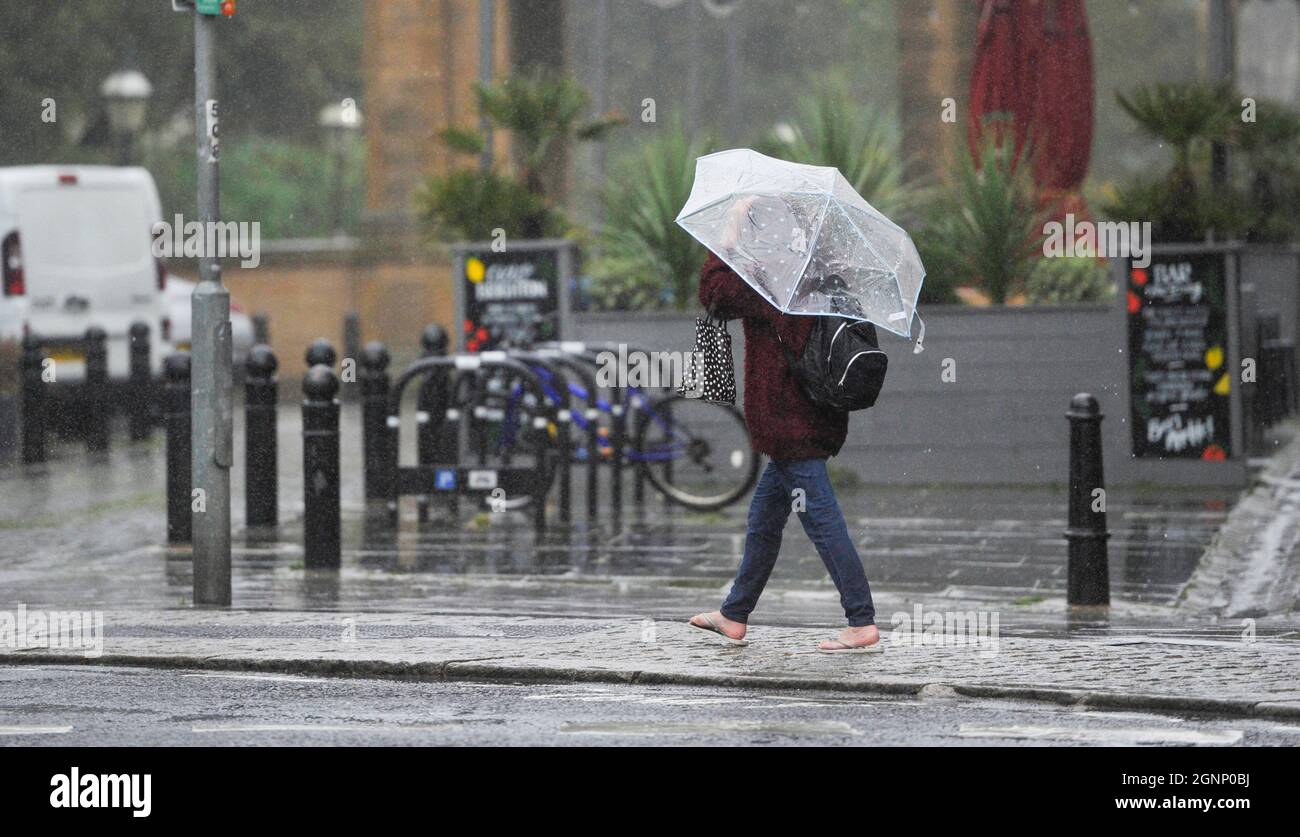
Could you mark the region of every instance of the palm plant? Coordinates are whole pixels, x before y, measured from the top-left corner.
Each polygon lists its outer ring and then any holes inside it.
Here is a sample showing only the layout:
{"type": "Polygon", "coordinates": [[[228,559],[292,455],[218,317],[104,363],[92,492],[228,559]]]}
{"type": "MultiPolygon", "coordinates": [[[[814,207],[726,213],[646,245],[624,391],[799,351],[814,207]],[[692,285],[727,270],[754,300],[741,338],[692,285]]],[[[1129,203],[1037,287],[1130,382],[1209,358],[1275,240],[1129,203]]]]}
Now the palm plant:
{"type": "Polygon", "coordinates": [[[604,194],[606,221],[599,237],[601,255],[593,262],[591,291],[599,307],[614,309],[636,309],[654,307],[668,301],[683,309],[693,300],[699,272],[707,252],[674,221],[689,196],[693,182],[695,159],[713,150],[714,142],[710,136],[687,139],[687,133],[677,121],[614,166],[604,194]]]}
{"type": "Polygon", "coordinates": [[[844,86],[827,82],[816,88],[813,96],[802,105],[796,126],[782,126],[772,131],[759,145],[759,151],[795,162],[837,168],[860,195],[877,208],[886,213],[901,208],[905,195],[902,185],[903,167],[898,154],[896,137],[879,115],[855,101],[844,86]]]}
{"type": "Polygon", "coordinates": [[[1172,147],[1175,156],[1173,174],[1175,182],[1191,180],[1192,156],[1195,145],[1226,139],[1233,120],[1231,92],[1225,86],[1205,83],[1159,84],[1141,87],[1129,95],[1117,93],[1116,98],[1121,107],[1150,135],[1172,147]]]}
{"type": "Polygon", "coordinates": [[[1254,241],[1294,241],[1300,238],[1300,115],[1276,102],[1261,100],[1256,103],[1255,120],[1237,122],[1233,132],[1234,146],[1242,151],[1244,185],[1250,196],[1251,219],[1245,226],[1245,238],[1254,241]]]}
{"type": "Polygon", "coordinates": [[[1141,87],[1129,95],[1117,94],[1118,103],[1148,135],[1171,147],[1174,157],[1173,166],[1165,176],[1138,179],[1116,191],[1116,200],[1104,207],[1108,214],[1125,220],[1150,221],[1157,237],[1168,240],[1196,240],[1204,238],[1212,228],[1228,234],[1236,213],[1225,213],[1224,208],[1233,202],[1231,196],[1222,193],[1212,196],[1200,181],[1208,180],[1208,175],[1199,171],[1212,143],[1230,141],[1232,137],[1234,95],[1223,85],[1196,82],[1179,84],[1159,84],[1141,87]]]}
{"type": "MultiPolygon", "coordinates": [[[[494,196],[518,191],[505,182],[514,179],[531,199],[519,217],[507,220],[518,225],[518,229],[505,228],[508,234],[531,238],[547,235],[564,225],[550,198],[546,172],[566,142],[601,141],[612,129],[626,120],[614,111],[588,120],[584,115],[591,101],[588,93],[570,77],[536,74],[507,77],[491,84],[475,86],[479,112],[494,129],[509,132],[518,177],[494,173],[497,182],[478,190],[448,181],[456,175],[432,178],[421,197],[422,212],[429,221],[456,228],[470,237],[480,237],[485,230],[503,226],[500,205],[489,201],[494,196]],[[474,204],[453,204],[451,199],[474,200],[474,204]]],[[[451,150],[470,155],[482,154],[489,138],[477,130],[452,127],[441,132],[441,139],[451,150]]]]}
{"type": "Polygon", "coordinates": [[[982,287],[993,303],[1002,303],[1029,278],[1041,254],[1040,243],[1045,215],[1037,203],[1029,173],[1032,167],[1025,158],[1013,164],[1010,146],[1000,148],[990,143],[981,148],[978,161],[962,154],[953,186],[939,196],[914,239],[927,272],[926,289],[939,278],[927,301],[947,301],[933,296],[954,285],[969,284],[982,287]]]}

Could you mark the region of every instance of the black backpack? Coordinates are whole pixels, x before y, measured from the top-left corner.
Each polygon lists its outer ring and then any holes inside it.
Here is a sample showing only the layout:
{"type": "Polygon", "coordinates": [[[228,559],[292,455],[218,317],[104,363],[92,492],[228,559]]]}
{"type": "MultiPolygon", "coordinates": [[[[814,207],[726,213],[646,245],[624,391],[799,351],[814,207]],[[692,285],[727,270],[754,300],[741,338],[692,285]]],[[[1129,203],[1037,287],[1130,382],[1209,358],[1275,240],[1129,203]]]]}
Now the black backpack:
{"type": "Polygon", "coordinates": [[[888,364],[886,354],[879,349],[875,327],[869,322],[834,316],[818,316],[800,356],[796,358],[777,333],[777,338],[798,384],[813,404],[823,408],[844,412],[866,409],[874,405],[884,381],[888,364]]]}

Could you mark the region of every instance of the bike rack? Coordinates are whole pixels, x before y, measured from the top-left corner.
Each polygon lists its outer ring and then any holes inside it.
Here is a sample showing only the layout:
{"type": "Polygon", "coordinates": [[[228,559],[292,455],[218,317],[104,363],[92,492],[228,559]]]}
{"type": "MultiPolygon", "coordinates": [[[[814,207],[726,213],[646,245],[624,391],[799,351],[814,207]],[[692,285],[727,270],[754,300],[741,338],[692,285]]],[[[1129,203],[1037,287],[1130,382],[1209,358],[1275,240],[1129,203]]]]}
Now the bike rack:
{"type": "MultiPolygon", "coordinates": [[[[610,460],[611,470],[610,493],[616,529],[621,523],[622,509],[624,450],[628,435],[628,424],[632,413],[620,403],[611,403],[610,408],[611,420],[611,455],[610,460]]],[[[593,368],[599,368],[598,355],[602,352],[618,353],[621,344],[606,342],[557,341],[540,344],[542,350],[556,351],[578,359],[593,368]]],[[[644,504],[644,475],[641,468],[636,468],[634,479],[634,501],[639,505],[644,504]]],[[[649,353],[644,347],[622,344],[626,351],[649,353]]],[[[592,374],[591,379],[594,385],[595,379],[592,374]]]]}
{"type": "MultiPolygon", "coordinates": [[[[528,354],[544,361],[562,366],[580,378],[587,391],[586,405],[582,416],[587,423],[587,516],[589,523],[594,522],[598,513],[599,483],[599,429],[597,423],[599,416],[597,386],[595,376],[587,364],[578,358],[556,349],[543,348],[528,354]]],[[[571,475],[566,473],[565,477],[566,483],[571,475]]],[[[562,514],[566,507],[562,503],[562,514]]]]}
{"type": "MultiPolygon", "coordinates": [[[[389,520],[396,523],[399,499],[404,495],[451,494],[454,501],[462,494],[493,496],[493,491],[502,490],[507,495],[525,495],[533,498],[535,528],[540,532],[545,530],[545,498],[553,478],[550,447],[542,447],[533,466],[521,466],[505,463],[495,467],[461,465],[458,447],[455,463],[423,463],[412,466],[401,466],[399,459],[402,397],[406,387],[413,381],[442,369],[453,369],[460,372],[488,369],[501,369],[518,376],[531,391],[544,415],[534,417],[534,428],[544,429],[548,423],[560,424],[558,412],[546,396],[541,380],[523,361],[508,356],[505,352],[494,351],[471,355],[429,357],[413,362],[395,381],[389,393],[386,426],[390,453],[387,458],[394,470],[393,479],[387,481],[389,520]]],[[[459,410],[448,410],[444,431],[459,434],[459,410]]]]}
{"type": "MultiPolygon", "coordinates": [[[[551,403],[556,431],[555,440],[558,451],[560,486],[559,508],[561,520],[567,524],[571,519],[572,482],[571,478],[572,444],[570,429],[572,412],[568,409],[569,396],[567,379],[553,366],[555,359],[540,353],[520,350],[508,350],[506,356],[530,366],[543,366],[551,380],[552,388],[558,390],[559,400],[551,399],[545,392],[545,382],[538,378],[542,391],[542,399],[551,403]]],[[[504,461],[509,463],[511,449],[507,448],[502,454],[504,461]]]]}

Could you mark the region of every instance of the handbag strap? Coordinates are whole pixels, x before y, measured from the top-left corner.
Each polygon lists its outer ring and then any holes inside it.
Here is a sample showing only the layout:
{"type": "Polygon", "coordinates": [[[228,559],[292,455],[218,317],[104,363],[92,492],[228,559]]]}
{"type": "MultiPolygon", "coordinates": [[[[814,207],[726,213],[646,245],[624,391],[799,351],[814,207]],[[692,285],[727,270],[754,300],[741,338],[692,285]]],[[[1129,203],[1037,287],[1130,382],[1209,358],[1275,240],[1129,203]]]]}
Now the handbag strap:
{"type": "Polygon", "coordinates": [[[715,302],[706,309],[705,322],[725,329],[725,320],[717,315],[717,303],[715,302]]]}

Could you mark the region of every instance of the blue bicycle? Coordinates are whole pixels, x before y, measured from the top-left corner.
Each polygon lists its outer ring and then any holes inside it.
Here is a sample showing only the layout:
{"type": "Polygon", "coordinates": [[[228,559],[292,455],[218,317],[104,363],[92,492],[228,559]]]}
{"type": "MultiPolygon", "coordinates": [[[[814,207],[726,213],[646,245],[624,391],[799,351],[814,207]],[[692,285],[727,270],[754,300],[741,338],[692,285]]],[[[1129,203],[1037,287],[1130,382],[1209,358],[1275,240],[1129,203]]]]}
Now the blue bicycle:
{"type": "MultiPolygon", "coordinates": [[[[572,451],[573,462],[588,462],[593,456],[606,461],[613,458],[620,425],[625,431],[621,455],[644,475],[648,482],[668,500],[693,510],[702,511],[721,509],[746,496],[758,480],[761,458],[753,451],[742,414],[734,406],[648,391],[634,385],[593,394],[587,385],[566,380],[563,391],[552,372],[540,364],[529,364],[542,380],[545,397],[553,404],[566,409],[573,400],[587,408],[571,410],[571,423],[580,431],[572,451]]],[[[526,393],[521,383],[480,388],[480,402],[499,423],[495,444],[497,456],[510,456],[515,451],[537,452],[538,446],[552,444],[557,427],[535,428],[533,420],[536,397],[526,393]]]]}

